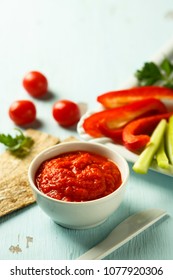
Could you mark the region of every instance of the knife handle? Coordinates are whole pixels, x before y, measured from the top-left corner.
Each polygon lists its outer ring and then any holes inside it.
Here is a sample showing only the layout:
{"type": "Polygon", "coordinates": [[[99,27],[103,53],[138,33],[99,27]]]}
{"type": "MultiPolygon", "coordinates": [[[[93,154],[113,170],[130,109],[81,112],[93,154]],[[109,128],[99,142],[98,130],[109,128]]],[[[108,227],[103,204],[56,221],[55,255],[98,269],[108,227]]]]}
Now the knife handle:
{"type": "Polygon", "coordinates": [[[102,259],[112,252],[120,247],[146,229],[163,217],[167,214],[164,210],[160,209],[150,209],[142,212],[140,212],[129,217],[121,223],[113,230],[111,232],[105,239],[85,253],[78,258],[77,260],[97,260],[102,259]]]}

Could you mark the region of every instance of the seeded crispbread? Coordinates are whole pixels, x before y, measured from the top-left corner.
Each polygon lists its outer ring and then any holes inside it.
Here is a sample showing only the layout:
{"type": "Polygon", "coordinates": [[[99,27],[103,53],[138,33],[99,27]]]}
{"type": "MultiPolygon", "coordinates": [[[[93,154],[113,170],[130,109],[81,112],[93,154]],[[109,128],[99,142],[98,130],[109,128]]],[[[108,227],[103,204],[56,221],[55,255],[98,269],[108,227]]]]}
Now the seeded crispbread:
{"type": "Polygon", "coordinates": [[[12,212],[16,210],[24,207],[35,202],[35,199],[32,191],[29,185],[27,174],[29,165],[32,160],[37,154],[43,150],[60,142],[59,138],[53,136],[42,132],[37,130],[29,129],[24,133],[28,136],[32,137],[34,141],[34,144],[30,153],[25,158],[21,159],[17,158],[7,151],[6,151],[0,155],[0,217],[12,212]]]}

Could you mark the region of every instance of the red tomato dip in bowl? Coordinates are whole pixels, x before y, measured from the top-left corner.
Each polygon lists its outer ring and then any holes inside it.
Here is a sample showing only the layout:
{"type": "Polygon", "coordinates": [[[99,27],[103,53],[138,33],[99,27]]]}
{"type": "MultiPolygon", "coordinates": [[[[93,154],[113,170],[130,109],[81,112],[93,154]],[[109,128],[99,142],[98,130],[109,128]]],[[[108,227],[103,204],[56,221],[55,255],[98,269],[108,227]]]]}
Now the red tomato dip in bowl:
{"type": "Polygon", "coordinates": [[[77,151],[61,154],[57,157],[44,161],[39,168],[36,174],[36,185],[40,191],[49,196],[55,199],[66,201],[77,201],[75,202],[83,201],[87,201],[97,199],[108,195],[114,191],[120,186],[122,182],[120,170],[118,168],[115,163],[103,156],[85,151],[77,151]]]}
{"type": "Polygon", "coordinates": [[[105,145],[93,143],[76,141],[78,142],[65,143],[59,144],[47,149],[36,156],[30,165],[28,172],[28,176],[31,187],[35,195],[37,203],[48,216],[59,225],[70,228],[81,229],[92,227],[104,222],[120,205],[123,199],[129,175],[129,168],[125,159],[116,152],[105,145]]]}

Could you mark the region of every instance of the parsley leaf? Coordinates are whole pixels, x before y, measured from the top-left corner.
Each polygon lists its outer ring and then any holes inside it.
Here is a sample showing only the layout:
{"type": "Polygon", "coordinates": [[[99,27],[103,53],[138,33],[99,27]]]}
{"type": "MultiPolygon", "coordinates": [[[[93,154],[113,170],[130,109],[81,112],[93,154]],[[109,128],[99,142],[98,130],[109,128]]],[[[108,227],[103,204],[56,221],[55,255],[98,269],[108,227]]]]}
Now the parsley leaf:
{"type": "Polygon", "coordinates": [[[148,63],[149,62],[145,63],[143,68],[141,70],[137,70],[136,75],[140,84],[140,85],[144,86],[151,85],[155,83],[160,79],[162,79],[162,75],[159,68],[158,67],[155,63],[152,62],[148,63]]]}
{"type": "Polygon", "coordinates": [[[164,59],[161,64],[160,66],[161,70],[163,70],[167,76],[168,78],[170,76],[173,71],[173,65],[168,59],[164,59]]]}
{"type": "Polygon", "coordinates": [[[12,136],[8,134],[7,135],[3,134],[0,134],[0,143],[4,144],[10,152],[16,156],[17,157],[22,158],[24,157],[29,153],[34,142],[32,138],[24,135],[22,131],[21,130],[16,128],[16,129],[18,132],[15,137],[12,136]]]}
{"type": "Polygon", "coordinates": [[[173,88],[173,63],[169,60],[166,57],[161,63],[160,65],[155,64],[157,63],[151,62],[146,62],[142,68],[142,69],[136,71],[135,75],[137,79],[140,86],[148,86],[156,84],[159,85],[171,88],[173,88]]]}

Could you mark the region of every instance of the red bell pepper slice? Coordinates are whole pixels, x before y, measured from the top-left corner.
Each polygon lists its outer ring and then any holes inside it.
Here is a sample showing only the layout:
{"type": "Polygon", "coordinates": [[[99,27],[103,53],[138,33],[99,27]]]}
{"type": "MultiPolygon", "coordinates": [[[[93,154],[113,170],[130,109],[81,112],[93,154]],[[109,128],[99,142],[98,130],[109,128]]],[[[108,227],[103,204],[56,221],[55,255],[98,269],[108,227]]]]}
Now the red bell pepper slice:
{"type": "Polygon", "coordinates": [[[123,127],[118,129],[109,129],[107,125],[104,123],[100,123],[99,128],[100,132],[106,137],[111,138],[115,143],[119,144],[123,144],[122,134],[123,130],[123,127]]]}
{"type": "Polygon", "coordinates": [[[159,86],[145,86],[143,87],[136,87],[128,89],[123,90],[113,91],[103,94],[97,97],[97,101],[101,103],[105,108],[113,108],[125,105],[132,102],[150,98],[154,98],[159,99],[159,100],[164,99],[168,100],[173,99],[173,89],[168,88],[159,86]]]}
{"type": "Polygon", "coordinates": [[[147,115],[166,113],[168,111],[167,110],[164,104],[160,101],[156,99],[145,99],[128,104],[121,107],[110,109],[104,110],[93,114],[84,120],[83,125],[83,127],[86,133],[87,133],[93,137],[99,137],[103,136],[103,134],[100,128],[101,126],[105,126],[108,130],[119,129],[123,127],[130,121],[142,116],[147,115]]]}
{"type": "Polygon", "coordinates": [[[167,121],[172,114],[173,116],[173,112],[172,112],[164,114],[160,114],[153,116],[142,118],[135,120],[126,125],[122,132],[123,143],[126,148],[132,151],[137,153],[141,151],[147,144],[150,140],[150,136],[157,125],[160,121],[162,119],[166,119],[167,121]]]}

